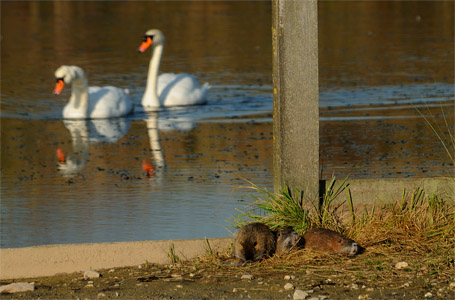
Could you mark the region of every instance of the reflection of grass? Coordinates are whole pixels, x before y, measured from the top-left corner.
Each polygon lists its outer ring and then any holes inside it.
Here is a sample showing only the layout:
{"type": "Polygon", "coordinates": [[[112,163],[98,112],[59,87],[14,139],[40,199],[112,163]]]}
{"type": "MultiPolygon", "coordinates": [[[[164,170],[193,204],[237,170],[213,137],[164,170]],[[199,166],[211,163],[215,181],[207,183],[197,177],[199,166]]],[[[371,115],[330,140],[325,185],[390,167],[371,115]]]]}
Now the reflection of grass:
{"type": "Polygon", "coordinates": [[[444,123],[442,127],[437,120],[435,115],[434,115],[427,106],[427,110],[429,117],[425,116],[423,112],[416,107],[415,108],[424,120],[427,125],[435,135],[438,139],[444,148],[448,156],[453,164],[455,164],[455,137],[448,122],[446,114],[443,108],[441,106],[441,113],[442,117],[441,117],[444,123]]]}

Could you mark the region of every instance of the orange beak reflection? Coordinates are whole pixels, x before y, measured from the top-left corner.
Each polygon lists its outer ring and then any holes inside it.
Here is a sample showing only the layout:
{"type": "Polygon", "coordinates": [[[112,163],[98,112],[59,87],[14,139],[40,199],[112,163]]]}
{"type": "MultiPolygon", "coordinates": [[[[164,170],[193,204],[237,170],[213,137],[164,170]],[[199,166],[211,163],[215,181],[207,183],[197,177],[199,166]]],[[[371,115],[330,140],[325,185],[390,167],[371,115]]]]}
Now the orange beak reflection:
{"type": "Polygon", "coordinates": [[[142,165],[143,170],[146,172],[147,177],[152,177],[154,175],[153,173],[155,170],[153,166],[145,160],[143,160],[142,165]]]}
{"type": "Polygon", "coordinates": [[[59,78],[56,83],[55,87],[54,92],[55,95],[59,95],[63,89],[64,87],[64,83],[63,79],[59,78]]]}
{"type": "Polygon", "coordinates": [[[66,161],[66,157],[63,151],[59,148],[58,147],[56,151],[58,160],[59,163],[65,163],[66,161]]]}
{"type": "Polygon", "coordinates": [[[142,53],[143,52],[149,48],[151,46],[153,42],[152,38],[148,36],[148,37],[145,38],[145,39],[139,47],[138,50],[138,52],[142,53]]]}

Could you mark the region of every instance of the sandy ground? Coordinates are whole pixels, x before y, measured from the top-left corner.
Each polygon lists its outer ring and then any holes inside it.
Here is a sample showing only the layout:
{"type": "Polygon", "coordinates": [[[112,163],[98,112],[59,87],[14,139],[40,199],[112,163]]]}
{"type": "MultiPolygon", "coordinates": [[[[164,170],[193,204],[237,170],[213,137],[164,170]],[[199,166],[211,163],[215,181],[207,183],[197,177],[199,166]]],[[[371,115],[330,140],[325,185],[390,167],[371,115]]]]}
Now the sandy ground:
{"type": "MultiPolygon", "coordinates": [[[[234,267],[230,258],[197,259],[190,261],[172,264],[143,264],[132,267],[97,270],[102,277],[85,280],[82,272],[48,277],[8,280],[0,280],[1,285],[13,282],[34,282],[36,289],[29,292],[1,295],[1,299],[179,299],[292,299],[297,290],[307,294],[306,299],[455,299],[455,281],[453,265],[444,270],[429,267],[423,263],[426,257],[418,257],[411,255],[382,260],[376,255],[367,252],[353,258],[328,255],[317,258],[311,263],[302,265],[285,258],[274,258],[257,263],[234,267]],[[395,269],[395,262],[404,260],[408,262],[409,268],[395,269]],[[243,275],[253,275],[248,279],[243,275]]],[[[309,255],[307,250],[300,250],[292,255],[305,257],[309,255]]]]}

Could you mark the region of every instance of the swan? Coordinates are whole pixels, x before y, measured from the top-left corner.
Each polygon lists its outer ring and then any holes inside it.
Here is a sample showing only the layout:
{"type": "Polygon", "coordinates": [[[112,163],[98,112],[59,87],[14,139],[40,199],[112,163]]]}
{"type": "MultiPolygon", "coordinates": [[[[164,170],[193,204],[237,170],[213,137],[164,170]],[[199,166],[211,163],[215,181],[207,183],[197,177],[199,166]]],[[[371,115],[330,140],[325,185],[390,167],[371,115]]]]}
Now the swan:
{"type": "Polygon", "coordinates": [[[111,86],[99,87],[88,87],[88,81],[84,71],[79,66],[64,66],[59,67],[55,72],[55,76],[57,81],[54,91],[54,95],[59,95],[66,84],[72,84],[72,92],[69,101],[63,109],[63,119],[94,119],[120,117],[130,114],[133,109],[133,105],[128,96],[128,91],[111,86]]]}
{"type": "Polygon", "coordinates": [[[210,86],[207,82],[201,87],[195,77],[191,75],[183,73],[179,74],[165,73],[158,76],[159,68],[165,42],[165,38],[162,32],[157,29],[150,29],[145,34],[143,41],[138,50],[141,54],[152,45],[152,55],[150,61],[146,88],[141,103],[144,108],[151,107],[159,107],[163,106],[167,107],[172,106],[197,105],[206,103],[206,96],[210,86]]]}

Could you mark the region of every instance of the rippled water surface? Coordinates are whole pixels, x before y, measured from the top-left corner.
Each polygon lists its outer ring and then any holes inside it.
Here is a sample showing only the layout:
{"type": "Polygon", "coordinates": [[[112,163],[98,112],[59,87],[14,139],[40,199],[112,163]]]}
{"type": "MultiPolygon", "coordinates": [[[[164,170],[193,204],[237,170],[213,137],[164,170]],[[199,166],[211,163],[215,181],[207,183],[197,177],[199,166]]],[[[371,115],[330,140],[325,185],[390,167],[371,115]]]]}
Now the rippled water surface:
{"type": "MultiPolygon", "coordinates": [[[[267,2],[50,2],[1,2],[1,248],[47,244],[219,237],[230,236],[232,229],[227,221],[253,201],[247,180],[272,190],[272,155],[271,4],[267,2]],[[212,85],[206,105],[166,109],[147,114],[140,108],[140,100],[145,88],[150,53],[138,54],[136,50],[145,31],[150,28],[160,28],[166,36],[166,45],[161,67],[164,72],[187,72],[212,85]],[[63,64],[80,66],[87,72],[90,85],[111,85],[127,88],[136,106],[136,113],[126,118],[90,121],[62,121],[61,112],[70,94],[69,87],[59,96],[52,95],[55,68],[63,64]],[[154,166],[153,176],[147,177],[142,168],[144,161],[154,166]],[[65,163],[58,163],[57,149],[68,157],[65,163]]],[[[420,109],[446,132],[454,130],[454,55],[453,2],[319,2],[320,119],[321,169],[323,178],[350,174],[353,178],[453,176],[453,166],[440,142],[416,110],[420,109]]]]}

